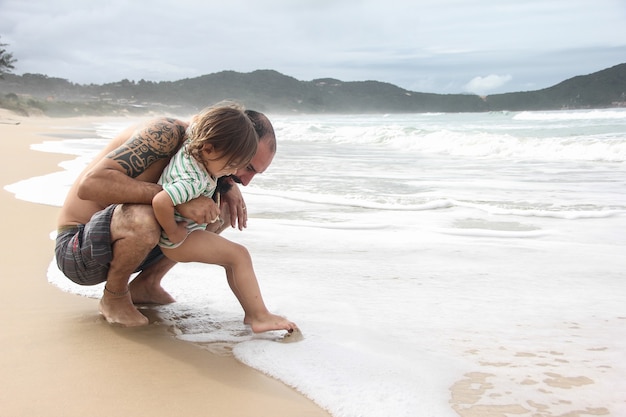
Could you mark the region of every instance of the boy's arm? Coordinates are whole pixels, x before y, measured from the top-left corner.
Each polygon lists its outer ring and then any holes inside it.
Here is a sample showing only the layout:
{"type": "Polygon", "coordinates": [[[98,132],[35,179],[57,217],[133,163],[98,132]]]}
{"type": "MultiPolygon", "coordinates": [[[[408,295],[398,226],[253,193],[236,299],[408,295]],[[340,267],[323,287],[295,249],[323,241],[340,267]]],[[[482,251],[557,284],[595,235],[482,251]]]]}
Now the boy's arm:
{"type": "MultiPolygon", "coordinates": [[[[178,243],[180,241],[177,234],[178,224],[175,219],[175,211],[173,203],[166,191],[161,191],[152,199],[152,205],[155,216],[164,231],[168,236],[172,242],[178,243]]],[[[183,231],[180,237],[183,238],[187,233],[183,231]]]]}
{"type": "Polygon", "coordinates": [[[180,121],[172,119],[156,119],[136,131],[128,129],[118,136],[111,144],[112,148],[108,154],[88,170],[81,180],[78,189],[78,196],[83,199],[111,204],[116,203],[134,203],[151,204],[153,198],[162,189],[156,183],[163,169],[184,141],[186,124],[180,121]]]}

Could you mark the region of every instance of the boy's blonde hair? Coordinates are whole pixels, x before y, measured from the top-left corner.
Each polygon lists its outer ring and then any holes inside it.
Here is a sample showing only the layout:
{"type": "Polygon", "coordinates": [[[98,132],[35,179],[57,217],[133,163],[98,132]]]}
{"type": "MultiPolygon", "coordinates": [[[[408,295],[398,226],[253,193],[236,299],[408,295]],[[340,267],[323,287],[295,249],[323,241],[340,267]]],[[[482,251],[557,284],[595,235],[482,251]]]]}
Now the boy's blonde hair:
{"type": "Polygon", "coordinates": [[[218,103],[217,105],[206,108],[193,118],[187,130],[186,135],[189,141],[186,145],[186,151],[200,161],[200,154],[205,144],[211,144],[217,153],[221,153],[221,157],[227,158],[227,165],[242,167],[248,164],[255,154],[257,149],[258,139],[253,123],[245,113],[243,107],[235,103],[218,103]]]}

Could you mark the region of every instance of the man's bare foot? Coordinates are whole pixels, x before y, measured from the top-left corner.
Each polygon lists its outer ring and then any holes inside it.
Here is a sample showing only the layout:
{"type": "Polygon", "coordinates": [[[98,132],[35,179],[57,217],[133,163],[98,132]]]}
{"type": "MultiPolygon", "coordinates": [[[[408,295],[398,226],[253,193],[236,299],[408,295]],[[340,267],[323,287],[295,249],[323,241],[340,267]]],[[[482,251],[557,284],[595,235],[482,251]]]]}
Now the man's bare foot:
{"type": "Polygon", "coordinates": [[[159,285],[153,286],[148,286],[143,282],[136,283],[133,281],[129,286],[133,304],[155,304],[160,305],[169,304],[175,302],[175,299],[159,285]]]}
{"type": "Polygon", "coordinates": [[[115,296],[108,294],[106,290],[99,304],[99,311],[110,324],[119,324],[126,327],[132,327],[143,326],[149,324],[148,318],[139,312],[132,303],[130,292],[122,296],[115,296]]]}
{"type": "Polygon", "coordinates": [[[268,313],[258,317],[253,317],[246,315],[244,319],[244,324],[250,325],[254,333],[259,333],[274,330],[285,330],[291,333],[294,329],[298,329],[297,325],[284,317],[273,314],[268,313]]]}

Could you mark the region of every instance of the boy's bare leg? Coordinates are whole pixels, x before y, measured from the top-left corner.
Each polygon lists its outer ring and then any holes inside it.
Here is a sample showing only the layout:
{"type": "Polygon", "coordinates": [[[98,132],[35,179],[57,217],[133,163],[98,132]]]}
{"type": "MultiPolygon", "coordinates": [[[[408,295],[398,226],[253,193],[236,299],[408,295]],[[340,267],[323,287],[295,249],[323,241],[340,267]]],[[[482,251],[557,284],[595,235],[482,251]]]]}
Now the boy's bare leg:
{"type": "MultiPolygon", "coordinates": [[[[165,291],[161,285],[161,281],[166,274],[177,262],[165,256],[157,262],[144,270],[129,284],[133,302],[136,304],[168,304],[176,301],[170,294],[165,291]]],[[[220,215],[220,219],[214,223],[209,223],[206,230],[216,234],[219,234],[229,227],[222,219],[220,215]]],[[[224,216],[229,216],[228,206],[225,204],[224,216]]]]}
{"type": "Polygon", "coordinates": [[[193,231],[180,246],[174,249],[163,249],[164,254],[171,259],[180,262],[200,262],[210,264],[222,265],[225,269],[230,287],[240,303],[245,312],[244,323],[250,325],[253,331],[257,333],[272,330],[283,330],[292,331],[297,328],[296,324],[283,317],[270,313],[264,303],[248,250],[244,247],[207,231],[193,231]]]}
{"type": "MultiPolygon", "coordinates": [[[[256,278],[255,276],[253,281],[249,280],[237,280],[233,268],[229,267],[225,267],[228,282],[231,289],[244,309],[245,314],[243,322],[251,327],[253,332],[258,333],[274,330],[286,330],[290,332],[297,328],[296,324],[288,320],[284,317],[270,313],[264,305],[256,278]],[[259,300],[255,299],[257,291],[259,300]],[[242,288],[241,281],[245,281],[242,288]],[[244,307],[244,302],[249,308],[244,307]],[[260,304],[256,307],[252,307],[258,304],[260,304]]],[[[251,260],[249,265],[252,267],[251,260]]]]}
{"type": "Polygon", "coordinates": [[[141,263],[156,244],[160,235],[160,228],[153,216],[151,206],[143,205],[119,205],[115,209],[111,222],[111,232],[113,256],[107,276],[106,286],[100,304],[100,311],[109,323],[115,323],[130,327],[145,325],[149,323],[148,318],[141,314],[133,304],[128,284],[130,276],[141,263]]]}

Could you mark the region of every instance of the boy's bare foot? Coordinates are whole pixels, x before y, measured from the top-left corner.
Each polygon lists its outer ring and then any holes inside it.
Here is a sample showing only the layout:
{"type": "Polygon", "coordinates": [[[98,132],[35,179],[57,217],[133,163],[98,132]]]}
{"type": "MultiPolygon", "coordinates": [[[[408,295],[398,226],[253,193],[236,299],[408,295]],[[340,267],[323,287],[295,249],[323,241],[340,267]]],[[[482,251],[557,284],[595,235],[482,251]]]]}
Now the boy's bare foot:
{"type": "Polygon", "coordinates": [[[149,324],[148,318],[139,312],[134,306],[131,299],[130,291],[123,295],[117,295],[109,294],[106,289],[99,304],[99,311],[110,324],[119,324],[126,327],[132,327],[143,326],[149,324]]]}
{"type": "Polygon", "coordinates": [[[254,333],[259,333],[274,330],[285,330],[291,333],[298,328],[296,324],[283,317],[268,312],[268,313],[258,317],[253,317],[246,315],[244,319],[244,324],[250,325],[254,333]]]}
{"type": "Polygon", "coordinates": [[[295,328],[292,332],[287,333],[286,332],[282,338],[282,339],[277,340],[283,343],[293,343],[303,341],[304,337],[299,328],[295,328]]]}
{"type": "Polygon", "coordinates": [[[136,283],[134,281],[129,284],[129,287],[133,304],[155,304],[160,305],[169,304],[175,302],[175,299],[159,285],[153,286],[148,286],[141,282],[136,283]]]}

